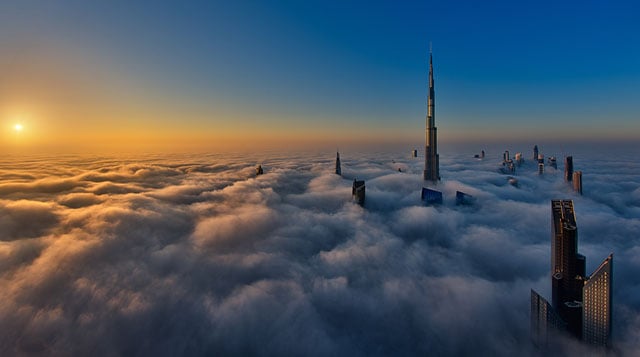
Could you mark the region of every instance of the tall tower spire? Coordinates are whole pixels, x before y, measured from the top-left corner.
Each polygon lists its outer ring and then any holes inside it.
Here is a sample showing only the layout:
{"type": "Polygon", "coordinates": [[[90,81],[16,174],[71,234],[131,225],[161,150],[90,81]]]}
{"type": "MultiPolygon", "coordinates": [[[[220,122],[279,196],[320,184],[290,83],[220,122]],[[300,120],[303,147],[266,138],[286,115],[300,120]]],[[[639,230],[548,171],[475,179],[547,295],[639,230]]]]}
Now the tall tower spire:
{"type": "Polygon", "coordinates": [[[429,91],[427,101],[426,133],[425,152],[425,166],[423,174],[425,181],[431,181],[435,183],[440,180],[439,171],[439,156],[437,152],[437,130],[435,126],[435,93],[433,73],[433,66],[431,45],[430,43],[429,66],[429,91]]]}

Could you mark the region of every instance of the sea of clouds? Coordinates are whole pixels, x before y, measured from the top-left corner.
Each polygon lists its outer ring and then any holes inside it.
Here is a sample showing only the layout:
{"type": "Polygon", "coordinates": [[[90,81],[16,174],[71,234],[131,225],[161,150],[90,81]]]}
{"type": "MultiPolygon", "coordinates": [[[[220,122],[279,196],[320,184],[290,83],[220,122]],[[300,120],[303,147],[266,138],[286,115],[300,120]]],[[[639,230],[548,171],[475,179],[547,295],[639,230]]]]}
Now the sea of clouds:
{"type": "MultiPolygon", "coordinates": [[[[464,150],[441,152],[441,182],[436,187],[444,193],[444,205],[429,208],[420,202],[423,158],[412,159],[407,152],[342,152],[342,177],[334,175],[335,152],[262,155],[186,155],[121,157],[55,156],[10,156],[0,160],[0,355],[165,356],[188,355],[294,355],[319,356],[426,355],[476,355],[509,356],[533,353],[529,336],[530,288],[550,299],[550,199],[574,199],[579,235],[579,252],[587,257],[587,269],[590,274],[610,252],[614,252],[613,333],[616,354],[629,355],[640,350],[640,162],[631,152],[610,153],[585,150],[573,153],[575,170],[583,170],[584,196],[577,196],[563,179],[563,155],[558,154],[558,171],[549,167],[539,176],[529,148],[521,147],[527,162],[517,170],[518,187],[513,187],[497,169],[503,152],[488,151],[485,160],[472,158],[475,153],[464,150]],[[363,207],[351,202],[351,182],[355,178],[366,180],[366,201],[363,207]],[[462,190],[478,199],[474,206],[455,206],[455,190],[462,190]],[[266,174],[255,178],[255,165],[262,164],[266,174]]],[[[583,354],[586,348],[569,339],[560,354],[583,354]]]]}

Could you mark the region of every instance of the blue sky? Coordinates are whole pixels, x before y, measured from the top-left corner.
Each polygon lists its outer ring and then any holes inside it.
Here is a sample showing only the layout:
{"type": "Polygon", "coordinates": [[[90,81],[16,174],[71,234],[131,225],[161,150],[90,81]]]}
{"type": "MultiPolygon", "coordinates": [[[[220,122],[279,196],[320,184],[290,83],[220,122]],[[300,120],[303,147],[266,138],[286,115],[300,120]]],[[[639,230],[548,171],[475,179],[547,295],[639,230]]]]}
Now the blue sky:
{"type": "MultiPolygon", "coordinates": [[[[128,1],[90,2],[76,1],[8,1],[0,5],[0,43],[7,50],[2,72],[25,70],[15,63],[55,58],[58,64],[51,70],[85,79],[82,101],[93,102],[83,117],[115,107],[124,108],[112,117],[94,119],[103,130],[109,120],[124,128],[162,131],[163,127],[180,132],[224,128],[229,132],[278,130],[283,141],[289,129],[294,137],[319,135],[329,142],[333,131],[365,133],[369,138],[420,141],[425,114],[428,44],[433,43],[436,78],[436,119],[442,140],[483,140],[543,136],[559,139],[591,139],[604,135],[604,139],[638,139],[639,128],[635,95],[640,90],[638,5],[628,2],[576,1],[499,2],[451,1],[396,2],[356,1],[215,1],[208,2],[128,1]],[[103,97],[111,97],[108,103],[100,103],[103,97]],[[93,82],[92,73],[101,73],[93,82]]],[[[51,120],[59,124],[80,121],[70,114],[51,120]]],[[[0,91],[15,93],[10,80],[0,91]]]]}

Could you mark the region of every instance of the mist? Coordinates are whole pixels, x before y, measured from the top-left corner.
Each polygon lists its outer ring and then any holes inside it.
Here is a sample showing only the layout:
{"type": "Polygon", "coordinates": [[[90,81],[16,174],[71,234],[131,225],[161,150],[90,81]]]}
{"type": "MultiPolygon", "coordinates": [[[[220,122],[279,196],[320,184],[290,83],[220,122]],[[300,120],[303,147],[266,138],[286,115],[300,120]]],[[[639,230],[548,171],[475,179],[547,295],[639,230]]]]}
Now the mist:
{"type": "MultiPolygon", "coordinates": [[[[222,154],[123,157],[47,156],[4,157],[0,162],[0,322],[0,355],[357,355],[496,355],[534,354],[529,337],[529,292],[531,287],[550,299],[550,199],[574,199],[581,253],[587,257],[587,270],[590,274],[610,252],[614,252],[613,341],[615,354],[629,355],[640,348],[640,180],[640,164],[630,152],[609,153],[582,148],[574,153],[542,146],[541,153],[558,156],[558,171],[548,166],[540,177],[528,147],[504,147],[512,152],[522,151],[526,160],[517,170],[518,188],[497,171],[502,152],[488,149],[484,160],[472,158],[477,153],[463,148],[440,153],[442,181],[435,187],[444,193],[444,204],[426,207],[421,201],[423,158],[410,158],[410,151],[374,152],[341,151],[342,176],[333,174],[335,152],[279,153],[258,156],[222,154]],[[574,155],[574,169],[583,171],[584,196],[578,196],[563,179],[563,155],[574,155]],[[353,178],[366,180],[366,202],[360,207],[350,198],[353,178]],[[473,206],[455,206],[456,189],[472,195],[477,199],[473,206]],[[266,174],[256,177],[254,168],[261,163],[266,174]]],[[[563,354],[582,354],[587,348],[569,339],[564,345],[563,354]]]]}

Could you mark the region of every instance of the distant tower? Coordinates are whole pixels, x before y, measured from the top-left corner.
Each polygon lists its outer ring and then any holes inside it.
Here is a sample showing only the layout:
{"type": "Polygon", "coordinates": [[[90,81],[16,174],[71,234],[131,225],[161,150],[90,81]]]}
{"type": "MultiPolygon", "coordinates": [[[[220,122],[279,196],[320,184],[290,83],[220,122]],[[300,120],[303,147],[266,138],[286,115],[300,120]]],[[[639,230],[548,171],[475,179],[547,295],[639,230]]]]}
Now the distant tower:
{"type": "Polygon", "coordinates": [[[582,195],[582,172],[580,171],[574,171],[573,174],[573,187],[574,191],[581,195],[582,195]]]}
{"type": "Polygon", "coordinates": [[[573,163],[572,156],[568,156],[566,157],[565,158],[565,166],[564,170],[565,174],[565,181],[570,182],[572,181],[573,173],[573,163]]]}
{"type": "Polygon", "coordinates": [[[423,176],[425,181],[431,181],[435,183],[440,180],[439,169],[439,156],[437,150],[437,130],[435,126],[435,94],[433,73],[432,54],[430,48],[429,69],[429,90],[427,102],[426,134],[425,157],[425,166],[423,176]]]}
{"type": "Polygon", "coordinates": [[[533,159],[534,161],[538,159],[538,155],[539,153],[537,145],[535,145],[533,149],[533,159]]]}
{"type": "Polygon", "coordinates": [[[256,168],[256,176],[262,175],[264,173],[263,169],[261,165],[258,165],[256,168]]]}
{"type": "Polygon", "coordinates": [[[337,152],[335,168],[335,174],[340,175],[341,175],[341,164],[339,152],[337,152]]]}
{"type": "Polygon", "coordinates": [[[354,179],[352,187],[352,196],[355,201],[360,205],[363,205],[365,200],[365,193],[366,189],[365,185],[365,181],[363,180],[357,181],[359,180],[354,179]]]}
{"type": "Polygon", "coordinates": [[[519,165],[521,165],[523,162],[524,161],[522,157],[522,153],[519,152],[515,154],[515,162],[519,165]]]}
{"type": "MultiPolygon", "coordinates": [[[[538,162],[538,174],[541,175],[544,173],[544,155],[540,153],[539,153],[537,158],[538,162]]],[[[534,149],[538,147],[536,145],[536,147],[534,149]]]]}

